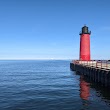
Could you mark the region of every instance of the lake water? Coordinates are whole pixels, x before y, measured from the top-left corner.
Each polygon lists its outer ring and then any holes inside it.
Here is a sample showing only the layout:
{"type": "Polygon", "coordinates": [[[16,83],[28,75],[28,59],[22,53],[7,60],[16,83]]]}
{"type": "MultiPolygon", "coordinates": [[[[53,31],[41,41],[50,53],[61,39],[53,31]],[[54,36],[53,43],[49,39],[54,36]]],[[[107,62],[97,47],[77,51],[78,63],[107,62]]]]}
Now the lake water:
{"type": "Polygon", "coordinates": [[[52,60],[48,61],[48,60],[43,61],[38,60],[40,61],[0,61],[0,110],[110,110],[110,91],[107,90],[101,87],[98,87],[93,84],[85,79],[83,76],[78,75],[74,72],[70,70],[70,61],[56,60],[57,61],[52,60]]]}

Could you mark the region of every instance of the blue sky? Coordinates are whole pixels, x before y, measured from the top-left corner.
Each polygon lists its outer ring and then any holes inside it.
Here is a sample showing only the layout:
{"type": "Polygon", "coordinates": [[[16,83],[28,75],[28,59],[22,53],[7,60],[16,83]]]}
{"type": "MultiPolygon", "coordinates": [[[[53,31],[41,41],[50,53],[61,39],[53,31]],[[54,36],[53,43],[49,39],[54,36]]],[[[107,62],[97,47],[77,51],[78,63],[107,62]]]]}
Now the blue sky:
{"type": "Polygon", "coordinates": [[[0,0],[0,59],[52,59],[50,58],[59,59],[78,59],[79,57],[79,33],[83,25],[86,24],[92,32],[91,37],[91,55],[92,59],[110,59],[110,0],[0,0]]]}

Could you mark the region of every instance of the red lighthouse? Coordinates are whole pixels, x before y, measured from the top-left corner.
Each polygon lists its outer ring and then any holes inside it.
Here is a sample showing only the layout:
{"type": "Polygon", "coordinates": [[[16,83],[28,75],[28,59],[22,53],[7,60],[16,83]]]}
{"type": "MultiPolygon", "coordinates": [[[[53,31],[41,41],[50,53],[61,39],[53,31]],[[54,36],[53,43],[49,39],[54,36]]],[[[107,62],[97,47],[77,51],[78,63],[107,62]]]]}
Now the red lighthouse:
{"type": "Polygon", "coordinates": [[[90,37],[91,31],[89,31],[87,26],[86,26],[82,27],[82,29],[80,35],[80,56],[79,60],[85,61],[89,61],[90,59],[90,37]]]}

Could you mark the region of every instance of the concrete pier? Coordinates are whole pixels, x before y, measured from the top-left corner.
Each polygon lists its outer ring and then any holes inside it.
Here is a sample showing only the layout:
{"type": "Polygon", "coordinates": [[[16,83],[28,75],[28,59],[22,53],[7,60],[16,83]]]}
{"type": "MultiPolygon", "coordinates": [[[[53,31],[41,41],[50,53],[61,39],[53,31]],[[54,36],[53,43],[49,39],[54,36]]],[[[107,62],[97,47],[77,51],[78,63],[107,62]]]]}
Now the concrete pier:
{"type": "Polygon", "coordinates": [[[96,61],[94,60],[90,61],[85,61],[75,60],[70,63],[70,67],[72,71],[80,72],[81,74],[86,76],[90,79],[94,81],[95,83],[99,83],[101,85],[105,87],[110,87],[110,61],[96,61]]]}

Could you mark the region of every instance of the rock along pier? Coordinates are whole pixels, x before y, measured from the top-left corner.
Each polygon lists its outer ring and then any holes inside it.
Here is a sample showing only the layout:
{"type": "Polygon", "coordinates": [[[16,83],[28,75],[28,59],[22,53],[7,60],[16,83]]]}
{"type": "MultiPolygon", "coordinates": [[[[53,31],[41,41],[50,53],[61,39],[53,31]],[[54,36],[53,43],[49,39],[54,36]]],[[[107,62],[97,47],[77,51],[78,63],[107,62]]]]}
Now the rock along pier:
{"type": "Polygon", "coordinates": [[[110,61],[108,60],[91,60],[90,47],[90,37],[91,31],[89,31],[87,26],[83,26],[85,27],[82,27],[82,30],[80,34],[80,47],[79,60],[74,60],[70,63],[70,67],[72,71],[74,71],[78,72],[82,75],[86,76],[90,79],[96,83],[101,85],[105,87],[109,87],[110,89],[110,61]]]}

